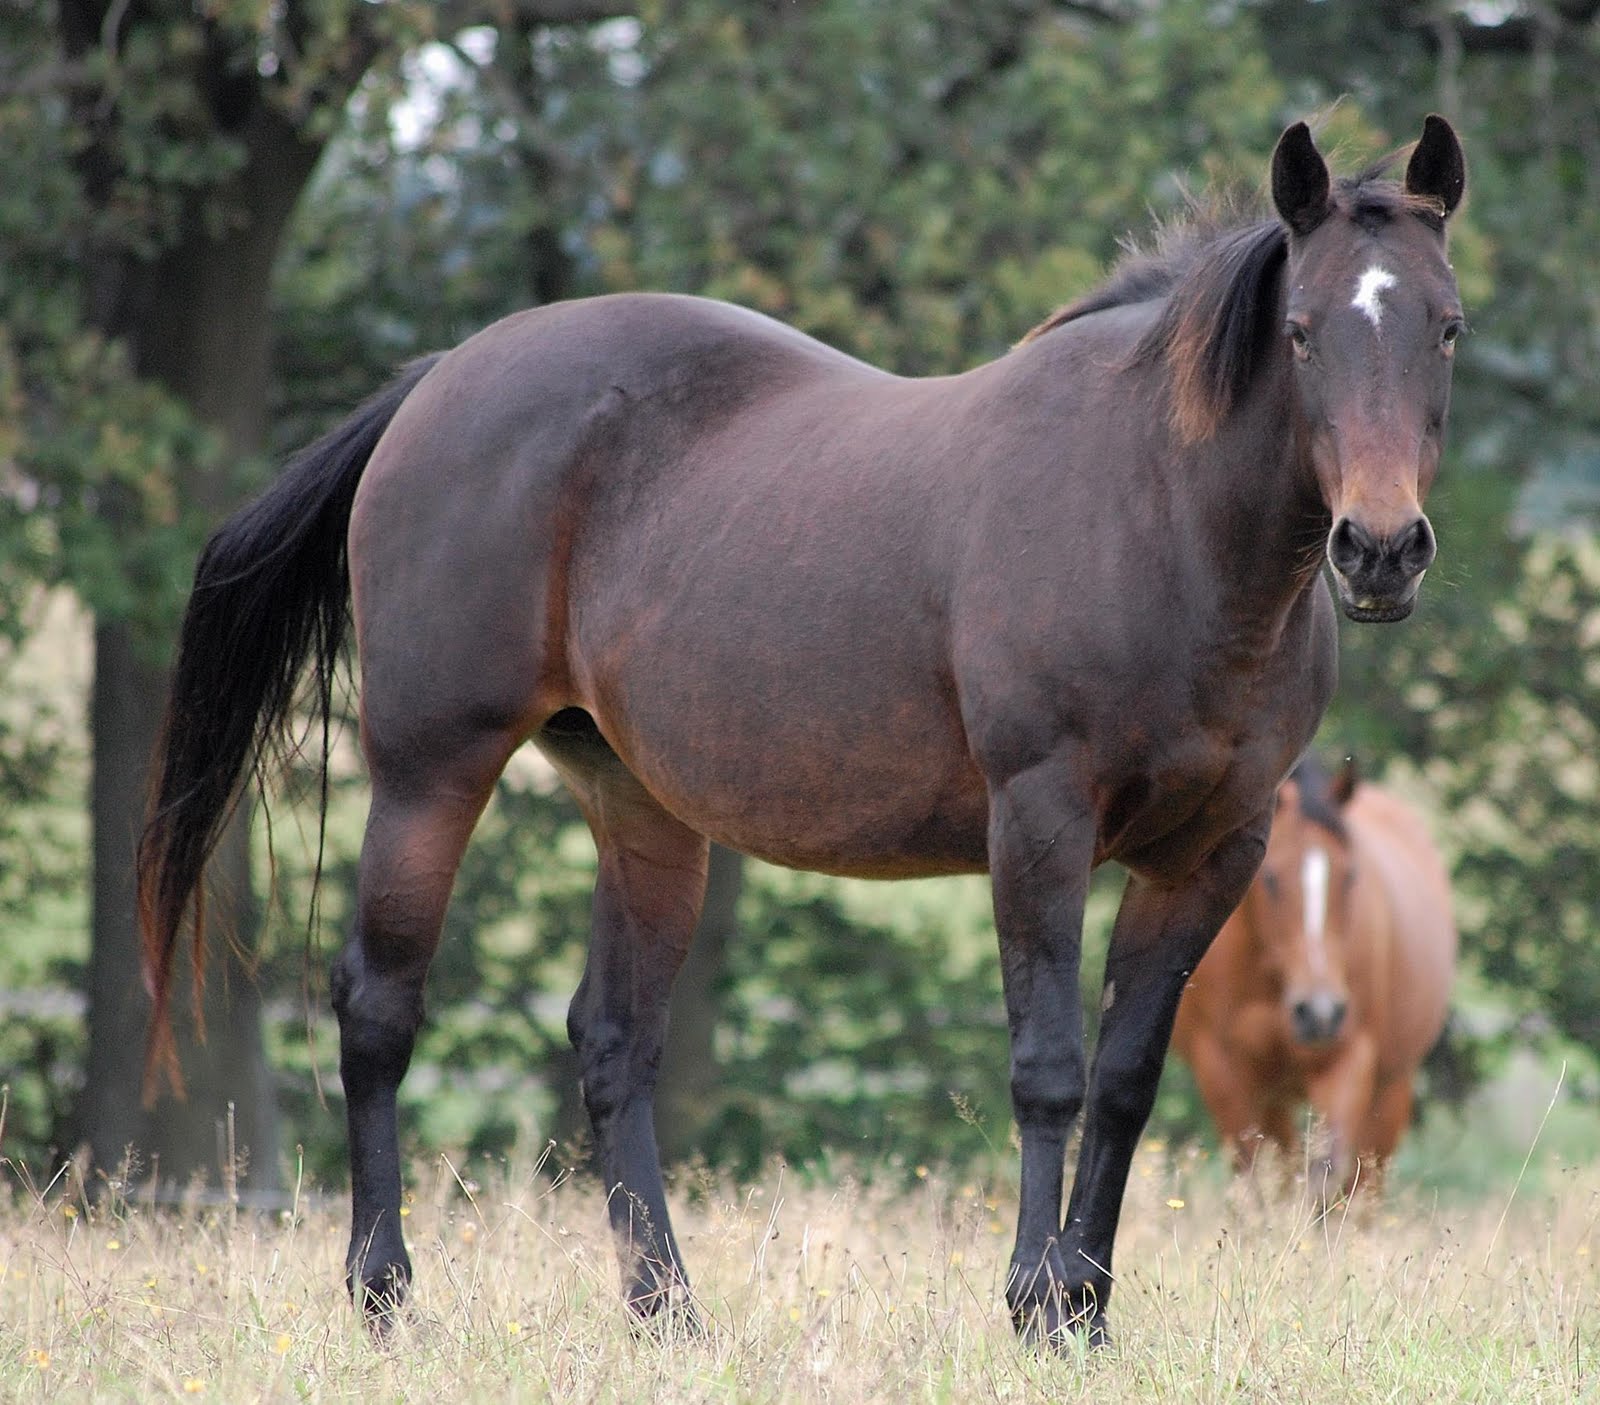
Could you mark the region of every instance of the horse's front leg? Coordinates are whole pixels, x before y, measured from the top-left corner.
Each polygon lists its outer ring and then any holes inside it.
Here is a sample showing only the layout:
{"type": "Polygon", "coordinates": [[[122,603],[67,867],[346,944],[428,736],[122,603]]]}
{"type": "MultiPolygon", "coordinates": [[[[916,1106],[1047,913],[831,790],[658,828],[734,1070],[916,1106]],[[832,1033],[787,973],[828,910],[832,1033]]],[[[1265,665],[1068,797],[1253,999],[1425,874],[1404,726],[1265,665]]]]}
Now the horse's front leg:
{"type": "Polygon", "coordinates": [[[1062,1184],[1067,1137],[1084,1099],[1084,1057],[1079,976],[1083,911],[1093,854],[1094,820],[1086,804],[1070,789],[1067,767],[1059,761],[1027,770],[990,789],[989,850],[995,910],[1011,1044],[1011,1095],[1021,1143],[1021,1177],[1017,1235],[1005,1295],[1018,1331],[1026,1340],[1058,1340],[1070,1327],[1074,1309],[1065,1294],[1069,1279],[1060,1246],[1062,1184]]]}
{"type": "Polygon", "coordinates": [[[1186,981],[1230,913],[1242,899],[1263,857],[1271,816],[1270,808],[1251,824],[1228,837],[1184,884],[1168,888],[1131,877],[1108,949],[1102,1004],[1104,1010],[1089,1091],[1083,1139],[1063,1236],[1068,1298],[1075,1317],[1096,1343],[1106,1340],[1105,1311],[1112,1285],[1112,1250],[1132,1157],[1153,1105],[1179,1000],[1186,981]]]}
{"type": "Polygon", "coordinates": [[[1308,1191],[1324,1211],[1357,1186],[1368,1170],[1358,1162],[1358,1153],[1368,1149],[1362,1145],[1366,1121],[1375,1099],[1377,1052],[1375,1041],[1367,1031],[1358,1028],[1349,1032],[1339,1058],[1308,1081],[1308,1099],[1319,1123],[1307,1162],[1308,1191]]]}

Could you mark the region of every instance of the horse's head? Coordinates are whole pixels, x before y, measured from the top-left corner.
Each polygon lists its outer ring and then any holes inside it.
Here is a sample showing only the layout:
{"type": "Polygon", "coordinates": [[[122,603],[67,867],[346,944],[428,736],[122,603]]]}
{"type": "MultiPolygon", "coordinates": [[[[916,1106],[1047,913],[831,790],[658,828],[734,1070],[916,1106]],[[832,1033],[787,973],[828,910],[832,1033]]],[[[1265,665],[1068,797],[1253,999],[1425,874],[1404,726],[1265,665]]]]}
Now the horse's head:
{"type": "Polygon", "coordinates": [[[1421,506],[1437,470],[1449,400],[1453,352],[1463,321],[1459,296],[1445,250],[1445,223],[1465,191],[1462,148],[1447,121],[1429,115],[1399,186],[1367,177],[1334,185],[1304,123],[1289,127],[1278,143],[1272,162],[1272,198],[1288,233],[1283,335],[1293,353],[1303,440],[1333,524],[1325,547],[1345,614],[1358,621],[1396,621],[1410,614],[1422,576],[1435,557],[1435,537],[1421,506]]]}
{"type": "Polygon", "coordinates": [[[1354,766],[1347,764],[1330,782],[1318,772],[1304,767],[1283,786],[1264,862],[1249,896],[1254,927],[1268,963],[1278,979],[1289,1027],[1296,1042],[1309,1046],[1325,1045],[1337,1038],[1343,1027],[1350,999],[1348,972],[1348,922],[1356,871],[1342,812],[1357,784],[1354,766]]]}

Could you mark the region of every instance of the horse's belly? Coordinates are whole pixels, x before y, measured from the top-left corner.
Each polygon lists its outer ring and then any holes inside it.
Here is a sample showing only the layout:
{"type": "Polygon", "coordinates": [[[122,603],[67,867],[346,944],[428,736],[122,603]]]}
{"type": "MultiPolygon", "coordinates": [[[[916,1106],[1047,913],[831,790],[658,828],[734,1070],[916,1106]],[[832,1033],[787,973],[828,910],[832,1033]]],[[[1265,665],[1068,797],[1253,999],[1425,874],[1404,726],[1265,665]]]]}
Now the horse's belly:
{"type": "Polygon", "coordinates": [[[747,677],[734,687],[714,673],[678,669],[616,677],[593,703],[597,722],[624,764],[668,811],[694,830],[733,849],[785,866],[851,876],[905,877],[985,870],[987,866],[987,791],[965,745],[958,718],[933,691],[914,689],[907,680],[883,693],[858,680],[853,687],[829,687],[817,678],[784,674],[782,687],[747,677]]]}
{"type": "Polygon", "coordinates": [[[900,754],[887,747],[859,748],[856,753],[737,741],[725,735],[678,749],[623,743],[622,759],[667,810],[696,831],[732,849],[787,867],[865,878],[898,878],[981,871],[987,868],[987,795],[980,778],[943,763],[949,758],[900,754]]]}
{"type": "Polygon", "coordinates": [[[908,807],[903,812],[865,807],[852,816],[863,824],[859,829],[838,828],[831,831],[816,826],[810,814],[769,809],[759,814],[726,818],[709,813],[688,819],[690,825],[725,846],[778,865],[848,877],[879,879],[914,878],[987,870],[986,817],[962,812],[966,807],[943,805],[936,807],[908,807]]]}

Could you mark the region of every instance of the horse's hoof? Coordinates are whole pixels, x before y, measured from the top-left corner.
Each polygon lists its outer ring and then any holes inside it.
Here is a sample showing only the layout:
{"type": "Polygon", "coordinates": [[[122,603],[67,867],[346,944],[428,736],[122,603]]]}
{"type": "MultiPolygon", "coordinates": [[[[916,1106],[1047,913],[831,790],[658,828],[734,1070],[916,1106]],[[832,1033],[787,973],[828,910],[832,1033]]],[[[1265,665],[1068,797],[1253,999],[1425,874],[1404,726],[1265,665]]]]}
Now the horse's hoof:
{"type": "Polygon", "coordinates": [[[410,1275],[409,1265],[389,1264],[373,1272],[348,1270],[346,1282],[353,1302],[374,1339],[382,1344],[388,1340],[398,1320],[401,1309],[408,1294],[410,1275]]]}
{"type": "Polygon", "coordinates": [[[1081,1345],[1093,1350],[1109,1346],[1111,1339],[1100,1297],[1092,1287],[1086,1285],[1076,1288],[1040,1284],[1038,1290],[1024,1295],[1011,1305],[1013,1322],[1020,1339],[1026,1346],[1061,1353],[1076,1352],[1081,1345]]]}
{"type": "Polygon", "coordinates": [[[627,1303],[634,1334],[640,1336],[648,1336],[661,1343],[701,1340],[707,1335],[707,1329],[693,1302],[688,1284],[681,1279],[674,1279],[664,1286],[650,1286],[638,1285],[627,1294],[627,1303]]]}

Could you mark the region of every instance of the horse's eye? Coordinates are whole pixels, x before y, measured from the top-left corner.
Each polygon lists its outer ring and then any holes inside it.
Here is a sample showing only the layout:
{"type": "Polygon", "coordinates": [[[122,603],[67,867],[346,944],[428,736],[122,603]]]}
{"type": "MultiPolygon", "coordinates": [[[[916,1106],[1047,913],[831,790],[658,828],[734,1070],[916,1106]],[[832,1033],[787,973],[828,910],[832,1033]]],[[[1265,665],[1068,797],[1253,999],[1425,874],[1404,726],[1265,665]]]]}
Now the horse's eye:
{"type": "Polygon", "coordinates": [[[1459,337],[1465,329],[1465,323],[1458,319],[1453,319],[1445,325],[1441,333],[1441,348],[1446,356],[1453,355],[1459,337]]]}
{"type": "Polygon", "coordinates": [[[1297,358],[1302,361],[1306,361],[1310,359],[1311,345],[1309,332],[1305,326],[1297,322],[1289,322],[1286,328],[1286,333],[1290,340],[1297,358]]]}

